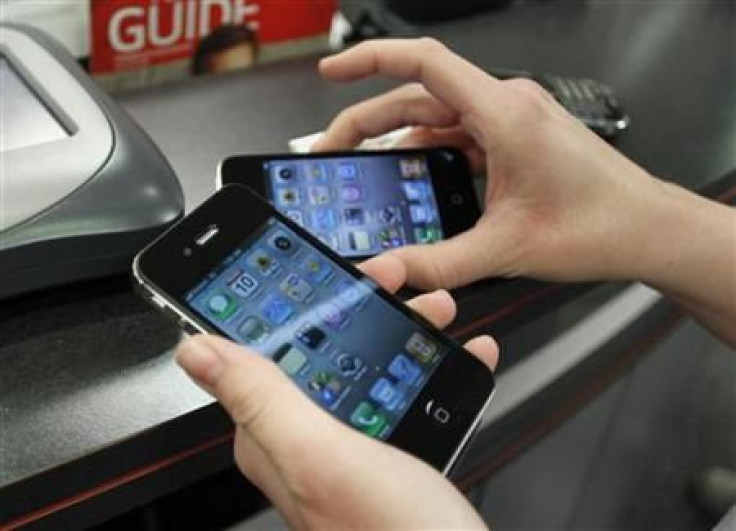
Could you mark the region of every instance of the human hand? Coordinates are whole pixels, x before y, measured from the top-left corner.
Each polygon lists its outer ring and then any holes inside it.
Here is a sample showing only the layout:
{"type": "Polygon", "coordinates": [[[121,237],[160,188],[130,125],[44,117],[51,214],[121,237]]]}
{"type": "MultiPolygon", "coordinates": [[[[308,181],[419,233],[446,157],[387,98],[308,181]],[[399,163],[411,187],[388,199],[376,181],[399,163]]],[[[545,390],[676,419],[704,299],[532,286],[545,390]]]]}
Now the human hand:
{"type": "Polygon", "coordinates": [[[474,228],[451,239],[428,246],[409,246],[391,252],[406,263],[409,283],[421,288],[454,287],[488,276],[528,276],[553,280],[579,280],[637,278],[641,254],[650,248],[655,236],[650,231],[660,196],[668,194],[666,186],[613,149],[562,108],[545,90],[529,79],[498,81],[432,39],[369,41],[321,62],[320,71],[329,80],[345,82],[378,75],[412,83],[348,108],[338,115],[315,145],[316,150],[350,149],[365,139],[407,125],[420,126],[408,140],[411,145],[431,146],[450,145],[463,149],[476,168],[486,168],[487,182],[484,214],[474,228]]]}
{"type": "MultiPolygon", "coordinates": [[[[197,383],[220,401],[235,423],[235,459],[241,471],[268,496],[293,529],[411,529],[430,528],[459,529],[482,528],[484,523],[465,499],[447,479],[422,461],[404,452],[349,428],[312,403],[273,362],[226,340],[212,336],[195,336],[184,341],[177,349],[177,361],[197,383]]],[[[438,327],[445,327],[455,316],[455,303],[446,291],[438,291],[412,299],[408,304],[438,327]]],[[[404,283],[405,271],[401,262],[391,256],[382,256],[364,263],[362,269],[386,289],[395,292],[404,283]]],[[[465,347],[491,368],[495,367],[498,352],[495,342],[486,335],[469,341],[465,347]]]]}

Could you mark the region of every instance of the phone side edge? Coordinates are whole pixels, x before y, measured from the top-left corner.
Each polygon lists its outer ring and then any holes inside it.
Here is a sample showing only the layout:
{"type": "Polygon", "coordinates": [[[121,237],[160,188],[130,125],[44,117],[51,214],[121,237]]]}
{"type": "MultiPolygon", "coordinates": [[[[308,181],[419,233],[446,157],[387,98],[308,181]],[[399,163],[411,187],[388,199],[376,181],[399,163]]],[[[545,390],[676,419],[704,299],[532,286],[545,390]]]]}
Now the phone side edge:
{"type": "Polygon", "coordinates": [[[151,281],[146,278],[141,268],[139,259],[145,250],[145,248],[135,256],[131,269],[135,289],[148,303],[168,317],[172,319],[183,332],[187,334],[194,334],[198,333],[209,334],[210,332],[198,322],[185,313],[180,310],[178,304],[173,301],[151,281]]]}
{"type": "Polygon", "coordinates": [[[497,381],[494,373],[494,384],[492,389],[483,405],[478,412],[474,420],[445,466],[441,471],[444,476],[449,476],[456,464],[459,458],[470,443],[478,428],[486,410],[490,404],[496,392],[497,386],[497,381]]]}

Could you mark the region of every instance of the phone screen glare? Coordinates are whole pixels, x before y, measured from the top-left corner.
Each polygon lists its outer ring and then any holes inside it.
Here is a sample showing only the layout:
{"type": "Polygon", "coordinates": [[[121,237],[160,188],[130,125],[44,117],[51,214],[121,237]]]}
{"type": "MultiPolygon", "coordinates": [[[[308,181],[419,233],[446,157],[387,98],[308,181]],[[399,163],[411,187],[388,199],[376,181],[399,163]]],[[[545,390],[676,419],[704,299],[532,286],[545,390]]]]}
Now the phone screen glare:
{"type": "Polygon", "coordinates": [[[270,161],[264,165],[269,197],[276,207],[292,220],[306,228],[334,250],[347,257],[369,256],[392,248],[415,243],[430,243],[440,240],[444,236],[436,198],[426,157],[422,154],[392,155],[382,156],[363,156],[313,159],[305,158],[270,161]]]}
{"type": "MultiPolygon", "coordinates": [[[[269,357],[317,403],[348,424],[374,437],[387,438],[408,409],[449,348],[375,292],[376,286],[369,280],[355,278],[278,220],[272,218],[260,232],[237,249],[189,292],[185,298],[189,307],[229,337],[244,344],[269,357]],[[376,333],[376,323],[380,323],[380,333],[376,333]]],[[[356,168],[344,171],[355,178],[356,168]]]]}

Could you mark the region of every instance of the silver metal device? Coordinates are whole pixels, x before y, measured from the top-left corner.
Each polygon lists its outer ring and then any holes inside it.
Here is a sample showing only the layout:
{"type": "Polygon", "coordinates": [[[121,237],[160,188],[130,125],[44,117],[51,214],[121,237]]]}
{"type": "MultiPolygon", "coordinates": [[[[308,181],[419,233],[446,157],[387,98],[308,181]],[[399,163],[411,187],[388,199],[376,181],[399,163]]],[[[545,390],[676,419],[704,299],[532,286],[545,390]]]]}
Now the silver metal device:
{"type": "Polygon", "coordinates": [[[182,215],[184,208],[181,188],[169,164],[147,135],[112,99],[100,90],[66,51],[44,34],[34,29],[11,25],[0,25],[0,75],[2,126],[0,151],[0,298],[62,283],[127,271],[134,254],[163,229],[182,215]]]}

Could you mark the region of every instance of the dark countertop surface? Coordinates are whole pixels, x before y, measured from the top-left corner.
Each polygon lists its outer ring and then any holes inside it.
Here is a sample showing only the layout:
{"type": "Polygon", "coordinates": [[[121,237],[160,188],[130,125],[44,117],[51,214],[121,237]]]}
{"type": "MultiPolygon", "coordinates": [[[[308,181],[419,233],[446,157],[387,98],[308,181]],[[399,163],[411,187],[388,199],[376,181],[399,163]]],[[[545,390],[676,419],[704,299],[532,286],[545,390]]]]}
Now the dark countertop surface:
{"type": "MultiPolygon", "coordinates": [[[[184,432],[176,428],[211,400],[184,377],[170,359],[170,349],[180,337],[176,328],[132,294],[126,278],[116,278],[73,285],[0,302],[0,502],[10,500],[12,519],[32,511],[41,516],[54,499],[74,500],[74,488],[87,490],[110,479],[102,467],[97,475],[75,465],[95,455],[156,434],[156,444],[136,449],[120,466],[139,467],[166,456],[167,448],[183,449],[227,434],[222,420],[202,424],[202,434],[189,425],[184,432]],[[40,493],[33,480],[55,470],[64,489],[40,493]]],[[[694,189],[707,185],[736,166],[736,56],[733,32],[736,9],[731,1],[661,2],[564,1],[527,2],[518,7],[420,29],[423,34],[434,35],[479,66],[516,68],[597,79],[611,85],[633,120],[630,127],[614,144],[650,172],[694,189]]],[[[215,166],[224,157],[232,154],[283,151],[288,139],[322,129],[340,108],[392,86],[387,82],[373,80],[346,86],[331,85],[318,78],[313,58],[262,66],[251,71],[183,82],[122,95],[117,99],[156,141],[183,183],[188,211],[213,191],[215,166]]],[[[509,334],[534,338],[507,355],[504,365],[509,366],[621,290],[617,286],[576,287],[560,298],[548,298],[558,287],[533,283],[539,294],[527,298],[529,284],[486,282],[472,294],[461,290],[460,315],[455,332],[496,332],[503,346],[509,334]],[[537,327],[534,312],[557,312],[559,317],[537,327]],[[526,297],[528,304],[514,307],[513,301],[526,297]],[[482,319],[495,311],[499,319],[482,319]]],[[[132,502],[118,501],[104,509],[110,515],[141,499],[132,502]]],[[[153,490],[149,497],[177,487],[170,484],[153,490]]],[[[120,475],[113,462],[109,474],[120,475]]]]}
{"type": "MultiPolygon", "coordinates": [[[[558,0],[543,2],[423,28],[422,33],[435,36],[481,67],[505,67],[577,77],[592,77],[612,86],[632,118],[632,125],[615,143],[621,151],[653,173],[695,189],[735,167],[734,148],[736,141],[733,111],[736,98],[733,27],[736,16],[733,2],[630,2],[558,0]]],[[[223,157],[237,153],[259,153],[285,149],[288,139],[322,129],[344,107],[392,86],[387,82],[373,80],[338,86],[319,79],[314,58],[263,66],[256,70],[162,87],[121,96],[120,101],[154,138],[170,161],[184,185],[189,209],[212,192],[212,171],[223,157]]]]}

